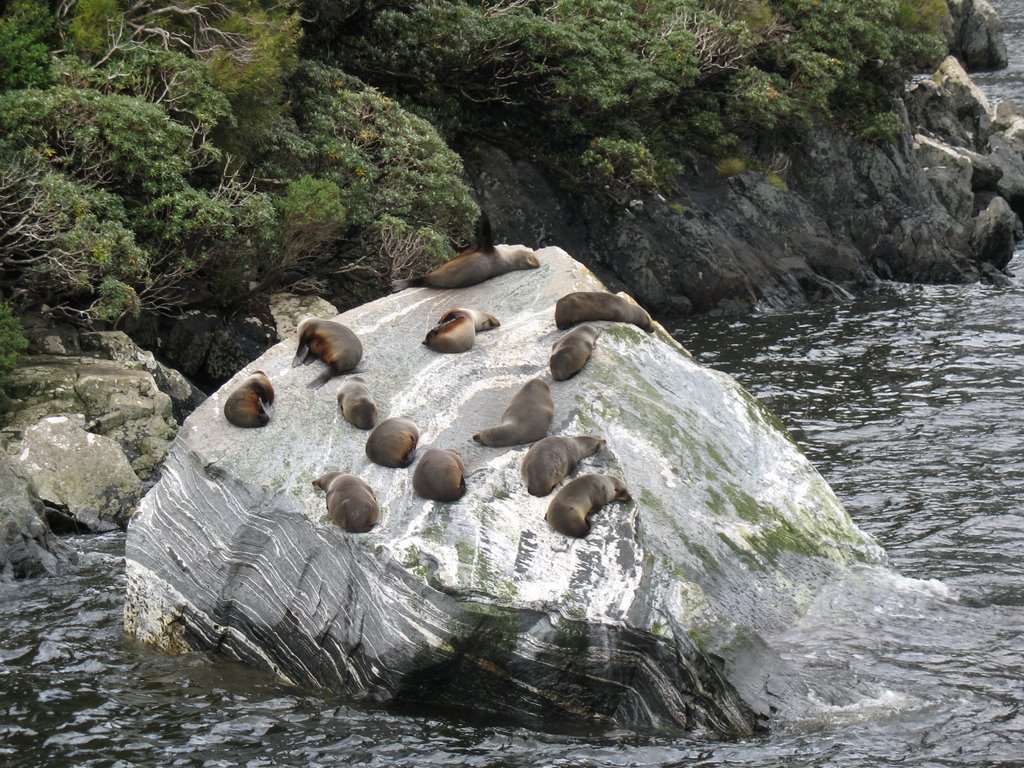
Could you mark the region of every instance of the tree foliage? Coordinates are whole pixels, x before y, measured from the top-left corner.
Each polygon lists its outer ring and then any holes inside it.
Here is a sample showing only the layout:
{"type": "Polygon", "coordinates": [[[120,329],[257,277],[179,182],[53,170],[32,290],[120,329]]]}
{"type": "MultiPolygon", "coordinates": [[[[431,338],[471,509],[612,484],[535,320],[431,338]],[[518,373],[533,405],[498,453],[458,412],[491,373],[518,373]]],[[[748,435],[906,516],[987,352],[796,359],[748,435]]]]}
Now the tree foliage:
{"type": "Polygon", "coordinates": [[[651,167],[670,171],[681,147],[697,145],[731,151],[742,138],[800,127],[815,119],[829,119],[857,131],[870,128],[889,111],[893,88],[914,68],[935,63],[943,50],[938,25],[947,13],[941,0],[512,0],[448,2],[421,0],[403,3],[349,2],[328,9],[322,0],[306,0],[305,15],[314,20],[305,39],[309,54],[328,58],[438,122],[453,140],[481,138],[520,145],[546,155],[567,173],[593,181],[611,174],[628,185],[651,186],[651,167]]]}
{"type": "Polygon", "coordinates": [[[16,307],[43,304],[81,322],[109,322],[145,310],[173,312],[198,301],[236,309],[256,294],[279,289],[318,290],[343,303],[378,293],[395,272],[426,270],[468,239],[476,214],[456,152],[482,138],[532,155],[577,186],[657,188],[689,149],[739,157],[744,140],[777,137],[815,120],[828,120],[873,141],[892,135],[891,95],[912,68],[928,65],[942,53],[937,27],[946,14],[944,0],[413,0],[397,3],[378,0],[114,0],[11,0],[0,9],[0,296],[16,307]]]}

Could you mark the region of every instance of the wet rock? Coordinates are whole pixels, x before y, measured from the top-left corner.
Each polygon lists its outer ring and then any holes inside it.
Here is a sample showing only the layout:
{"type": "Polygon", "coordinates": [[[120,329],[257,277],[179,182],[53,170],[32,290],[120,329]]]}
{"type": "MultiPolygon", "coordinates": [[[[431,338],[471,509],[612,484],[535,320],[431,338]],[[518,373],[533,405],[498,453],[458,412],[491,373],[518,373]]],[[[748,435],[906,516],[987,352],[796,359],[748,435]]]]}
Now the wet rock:
{"type": "Polygon", "coordinates": [[[728,377],[697,365],[665,332],[606,322],[587,369],[569,381],[551,383],[556,408],[551,434],[590,434],[606,438],[607,446],[577,469],[623,477],[635,501],[602,508],[588,537],[574,540],[554,532],[543,519],[549,499],[530,497],[518,473],[528,446],[500,449],[479,446],[470,437],[499,417],[522,383],[546,373],[555,338],[554,303],[567,292],[602,289],[596,278],[558,247],[539,250],[540,269],[510,273],[458,292],[411,288],[338,316],[360,336],[367,351],[364,378],[386,416],[408,415],[421,427],[421,450],[434,446],[457,449],[465,466],[467,493],[454,504],[417,498],[409,469],[380,468],[365,457],[366,434],[347,423],[335,403],[336,386],[307,389],[317,370],[290,366],[294,350],[287,340],[272,348],[209,398],[184,424],[159,484],[146,496],[128,530],[125,620],[129,633],[168,652],[213,648],[230,658],[267,668],[298,684],[324,686],[349,696],[404,706],[454,707],[550,727],[554,722],[743,734],[762,728],[773,710],[798,711],[807,701],[794,672],[764,638],[791,624],[820,588],[855,563],[878,560],[881,551],[853,523],[825,482],[762,406],[728,377]],[[382,519],[370,533],[350,534],[335,527],[312,481],[330,470],[360,475],[376,492],[382,519]],[[424,332],[452,302],[492,311],[503,323],[462,355],[437,355],[420,344],[424,332]],[[233,429],[220,412],[231,387],[257,368],[268,373],[277,393],[273,420],[260,430],[233,429]]]}
{"type": "Polygon", "coordinates": [[[62,568],[76,560],[75,552],[51,532],[45,520],[44,506],[30,480],[19,474],[14,461],[4,453],[0,451],[0,579],[11,578],[26,578],[59,573],[62,568]]]}
{"type": "Polygon", "coordinates": [[[1004,198],[998,196],[993,198],[984,211],[976,218],[971,239],[971,256],[980,264],[989,264],[999,271],[1005,269],[1013,255],[1016,243],[1021,235],[1021,223],[1004,198]]]}

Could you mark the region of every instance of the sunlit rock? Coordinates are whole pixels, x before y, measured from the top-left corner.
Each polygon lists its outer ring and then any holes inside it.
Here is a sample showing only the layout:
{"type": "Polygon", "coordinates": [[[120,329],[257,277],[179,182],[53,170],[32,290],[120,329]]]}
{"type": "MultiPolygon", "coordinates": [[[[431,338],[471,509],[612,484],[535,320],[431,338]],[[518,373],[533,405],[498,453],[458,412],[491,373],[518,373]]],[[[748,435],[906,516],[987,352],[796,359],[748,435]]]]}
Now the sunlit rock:
{"type": "Polygon", "coordinates": [[[603,288],[594,276],[557,247],[539,250],[540,269],[510,273],[471,288],[448,291],[419,288],[386,297],[336,317],[359,335],[366,351],[359,368],[384,417],[406,415],[420,428],[419,456],[430,446],[457,449],[465,465],[467,492],[457,503],[428,502],[413,494],[413,470],[374,466],[365,455],[366,433],[345,422],[335,400],[340,379],[315,391],[307,388],[322,364],[293,368],[294,338],[270,349],[197,409],[182,427],[160,482],[143,500],[128,532],[125,621],[128,632],[166,651],[215,648],[223,655],[267,668],[298,684],[326,686],[348,696],[395,704],[442,706],[554,727],[560,722],[662,729],[698,729],[741,734],[763,727],[773,709],[796,705],[803,695],[764,638],[789,626],[823,586],[852,563],[879,559],[882,552],[852,522],[828,486],[768,412],[729,377],[696,364],[659,326],[652,335],[634,326],[605,323],[587,368],[568,382],[552,382],[546,364],[556,338],[553,305],[565,293],[603,288]],[[529,447],[489,448],[475,444],[470,436],[498,419],[514,393],[535,376],[550,382],[556,408],[550,434],[603,436],[608,446],[581,462],[575,473],[602,472],[624,478],[634,502],[608,505],[595,515],[589,536],[577,540],[558,535],[543,520],[549,500],[528,495],[518,468],[529,447]],[[313,480],[331,470],[357,474],[375,488],[381,520],[369,534],[346,533],[333,524],[313,480]],[[420,340],[444,310],[458,306],[481,308],[502,321],[463,355],[433,354],[420,340]],[[268,373],[276,390],[274,419],[262,429],[235,429],[222,417],[223,400],[256,368],[268,373]]]}

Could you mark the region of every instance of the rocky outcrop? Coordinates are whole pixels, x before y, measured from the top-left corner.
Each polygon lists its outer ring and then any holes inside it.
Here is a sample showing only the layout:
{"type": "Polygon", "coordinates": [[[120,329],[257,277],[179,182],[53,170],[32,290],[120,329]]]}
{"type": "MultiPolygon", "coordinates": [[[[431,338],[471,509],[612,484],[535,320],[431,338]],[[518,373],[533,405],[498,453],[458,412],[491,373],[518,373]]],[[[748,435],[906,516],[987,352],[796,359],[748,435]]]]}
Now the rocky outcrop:
{"type": "Polygon", "coordinates": [[[950,45],[950,53],[961,61],[969,70],[991,70],[1005,68],[1008,63],[1006,47],[1002,32],[1002,25],[995,10],[987,0],[947,0],[952,22],[948,37],[950,45]]]}
{"type": "Polygon", "coordinates": [[[546,367],[556,331],[553,304],[565,292],[601,289],[594,276],[556,247],[537,251],[542,266],[457,291],[409,289],[337,317],[360,336],[364,349],[361,373],[385,417],[406,415],[420,426],[420,455],[429,447],[455,448],[465,464],[467,493],[456,503],[429,502],[413,495],[414,468],[390,469],[371,463],[365,454],[366,433],[345,422],[336,402],[337,380],[315,391],[306,387],[322,366],[292,368],[295,339],[276,345],[206,401],[184,424],[159,484],[145,496],[127,531],[125,624],[129,633],[171,653],[205,648],[268,669],[296,683],[328,687],[349,696],[402,705],[444,706],[528,721],[748,733],[763,726],[772,710],[797,708],[807,699],[798,676],[764,639],[791,623],[818,590],[853,563],[876,560],[881,550],[854,526],[831,490],[762,406],[728,377],[697,364],[658,327],[651,335],[634,326],[604,323],[591,360],[575,379],[553,382],[546,367]],[[634,501],[602,508],[588,537],[574,540],[552,531],[543,518],[550,499],[529,496],[518,474],[527,447],[491,448],[473,443],[470,435],[497,422],[513,394],[536,376],[550,383],[556,409],[550,433],[601,435],[608,445],[578,469],[624,477],[634,501]],[[359,474],[375,491],[382,519],[370,533],[350,534],[333,525],[313,480],[334,470],[359,474]],[[452,306],[481,307],[502,321],[464,354],[436,354],[420,344],[427,330],[452,306]],[[226,395],[256,367],[271,376],[276,392],[274,418],[261,429],[235,429],[222,416],[226,395]]]}
{"type": "Polygon", "coordinates": [[[75,561],[76,555],[71,549],[54,536],[46,522],[44,506],[30,480],[19,474],[16,463],[4,453],[0,451],[0,580],[11,578],[22,578],[56,574],[67,564],[75,561]]]}
{"type": "Polygon", "coordinates": [[[465,159],[470,179],[497,232],[512,239],[559,244],[577,253],[610,284],[626,286],[645,307],[661,317],[708,311],[745,312],[757,307],[778,308],[849,296],[885,279],[925,283],[974,281],[1006,266],[1021,230],[1016,215],[1024,212],[1024,121],[1011,105],[994,112],[959,64],[951,56],[933,79],[920,80],[908,93],[906,107],[895,105],[904,129],[894,144],[861,143],[837,130],[821,126],[763,162],[778,172],[721,171],[708,159],[695,154],[664,194],[632,196],[621,190],[567,194],[538,166],[493,147],[481,147],[465,159]]]}
{"type": "Polygon", "coordinates": [[[0,429],[7,454],[16,457],[20,472],[32,480],[46,508],[47,518],[58,531],[102,531],[124,526],[145,489],[153,484],[178,428],[174,412],[189,413],[204,397],[183,376],[155,361],[151,353],[142,351],[122,332],[80,332],[70,328],[29,323],[30,353],[20,358],[17,367],[2,381],[8,401],[8,409],[0,415],[0,429]]]}
{"type": "Polygon", "coordinates": [[[906,99],[911,120],[917,131],[914,140],[918,159],[939,197],[952,213],[967,224],[971,257],[981,270],[1003,270],[1008,263],[1022,231],[1019,217],[1024,214],[1024,122],[1013,103],[1005,100],[994,110],[984,95],[974,84],[956,59],[949,57],[932,78],[920,81],[909,88],[906,99]]]}

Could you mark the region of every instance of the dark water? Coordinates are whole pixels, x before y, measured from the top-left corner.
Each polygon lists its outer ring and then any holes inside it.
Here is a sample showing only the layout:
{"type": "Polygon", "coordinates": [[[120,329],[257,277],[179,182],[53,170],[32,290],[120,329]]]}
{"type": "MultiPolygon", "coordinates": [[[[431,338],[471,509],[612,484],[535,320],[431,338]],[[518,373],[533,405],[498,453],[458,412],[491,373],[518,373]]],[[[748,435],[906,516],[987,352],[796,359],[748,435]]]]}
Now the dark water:
{"type": "MultiPolygon", "coordinates": [[[[807,714],[778,724],[770,736],[746,741],[667,740],[619,732],[561,736],[426,717],[398,716],[344,704],[320,692],[291,688],[268,676],[202,655],[181,658],[158,655],[125,639],[121,627],[123,534],[74,538],[83,560],[68,577],[0,584],[0,766],[618,766],[805,766],[870,768],[876,766],[1024,766],[1024,284],[1016,280],[1006,288],[889,286],[847,305],[737,320],[703,318],[687,321],[677,336],[701,361],[734,375],[780,416],[863,528],[874,535],[889,553],[891,569],[860,569],[818,599],[799,627],[772,642],[805,671],[812,688],[807,714]]],[[[977,78],[995,100],[1012,96],[1024,104],[1024,0],[995,4],[1008,31],[1012,67],[1006,72],[977,78]]],[[[1012,264],[1024,276],[1024,255],[1012,264]]]]}

